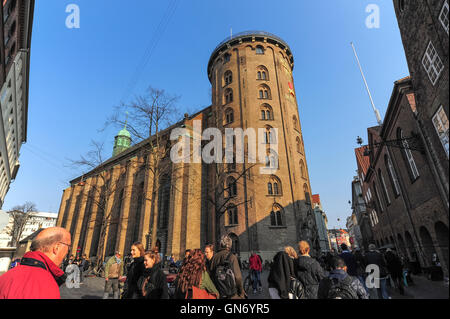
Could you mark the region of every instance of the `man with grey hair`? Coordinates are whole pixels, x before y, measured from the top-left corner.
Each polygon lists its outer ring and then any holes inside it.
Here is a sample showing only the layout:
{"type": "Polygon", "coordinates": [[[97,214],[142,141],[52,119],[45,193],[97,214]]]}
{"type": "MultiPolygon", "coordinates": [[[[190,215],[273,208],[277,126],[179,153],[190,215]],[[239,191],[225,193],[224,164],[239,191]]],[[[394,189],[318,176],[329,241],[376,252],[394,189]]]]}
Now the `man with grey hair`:
{"type": "Polygon", "coordinates": [[[220,294],[220,298],[235,299],[241,299],[245,298],[245,292],[243,286],[242,274],[239,265],[238,259],[235,254],[231,252],[233,242],[231,238],[227,235],[223,235],[221,238],[218,252],[212,257],[210,268],[211,273],[215,284],[220,294]],[[233,273],[234,279],[234,287],[231,287],[233,284],[230,283],[228,289],[223,289],[223,282],[219,282],[218,276],[219,272],[231,273],[227,270],[231,270],[233,273]],[[227,293],[226,294],[225,290],[231,291],[235,292],[233,294],[227,293]]]}
{"type": "Polygon", "coordinates": [[[374,275],[379,275],[374,277],[376,287],[368,287],[370,299],[392,299],[389,295],[386,287],[388,276],[385,258],[381,253],[376,250],[376,245],[372,243],[368,245],[369,251],[365,254],[364,259],[366,265],[376,266],[378,270],[374,275]]]}
{"type": "Polygon", "coordinates": [[[70,249],[71,245],[71,235],[66,229],[59,227],[51,227],[41,231],[32,242],[31,251],[26,253],[21,260],[20,265],[12,269],[0,277],[0,299],[60,299],[60,294],[59,287],[65,280],[65,276],[63,271],[59,267],[70,249]]]}

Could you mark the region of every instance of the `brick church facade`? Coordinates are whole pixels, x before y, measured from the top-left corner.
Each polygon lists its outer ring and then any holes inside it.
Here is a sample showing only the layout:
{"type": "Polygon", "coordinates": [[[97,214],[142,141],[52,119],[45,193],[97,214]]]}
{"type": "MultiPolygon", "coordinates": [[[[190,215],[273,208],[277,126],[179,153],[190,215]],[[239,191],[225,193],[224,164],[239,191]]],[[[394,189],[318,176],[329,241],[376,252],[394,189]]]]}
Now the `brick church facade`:
{"type": "MultiPolygon", "coordinates": [[[[184,119],[161,132],[160,147],[167,149],[158,165],[162,167],[156,176],[148,164],[153,161],[150,145],[154,145],[154,136],[130,147],[122,147],[131,141],[125,129],[116,138],[114,156],[88,173],[71,181],[70,186],[63,192],[57,224],[71,231],[73,245],[71,253],[76,253],[77,248],[89,256],[111,256],[116,249],[127,254],[133,241],[141,241],[148,248],[158,245],[165,256],[173,254],[178,258],[183,257],[185,249],[203,248],[208,243],[216,243],[221,234],[229,234],[233,240],[233,250],[243,258],[247,258],[252,250],[258,251],[264,259],[269,259],[286,245],[297,247],[298,240],[307,239],[316,253],[320,250],[314,215],[311,205],[311,189],[292,73],[294,60],[289,46],[277,36],[263,32],[244,32],[224,41],[215,48],[208,63],[208,76],[212,86],[212,105],[193,115],[185,115],[184,119]],[[232,163],[180,162],[174,162],[168,155],[176,142],[168,138],[175,128],[185,128],[188,140],[192,141],[197,134],[196,125],[203,131],[208,128],[217,128],[225,137],[227,129],[242,129],[244,133],[243,162],[235,158],[241,154],[233,147],[232,163]],[[250,149],[253,142],[247,129],[262,130],[264,139],[257,147],[263,147],[265,161],[252,162],[250,149]],[[263,174],[261,168],[271,167],[274,161],[278,168],[269,174],[263,174]],[[271,129],[277,129],[274,142],[271,129]]],[[[220,144],[225,148],[223,139],[220,144]]]]}

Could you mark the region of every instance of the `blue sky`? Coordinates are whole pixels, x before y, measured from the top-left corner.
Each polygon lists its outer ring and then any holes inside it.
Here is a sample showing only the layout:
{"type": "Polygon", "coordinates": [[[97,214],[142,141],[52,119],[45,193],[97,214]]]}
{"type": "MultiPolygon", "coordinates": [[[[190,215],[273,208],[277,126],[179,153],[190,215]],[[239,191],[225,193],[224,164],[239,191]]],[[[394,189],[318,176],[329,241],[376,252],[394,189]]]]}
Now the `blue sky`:
{"type": "Polygon", "coordinates": [[[354,42],[376,105],[383,118],[395,81],[409,74],[393,7],[392,0],[371,1],[329,0],[243,1],[177,0],[155,1],[133,0],[128,1],[108,0],[47,0],[36,2],[31,53],[29,114],[28,112],[28,142],[21,147],[21,168],[5,199],[4,210],[27,201],[33,201],[41,211],[58,211],[63,190],[68,186],[68,181],[80,173],[66,166],[69,158],[74,159],[87,152],[92,139],[105,142],[107,152],[112,153],[114,135],[118,130],[114,128],[99,132],[114,106],[133,95],[141,93],[150,85],[181,96],[178,105],[182,112],[192,112],[210,105],[209,86],[206,70],[209,56],[217,44],[230,35],[230,27],[235,33],[247,30],[261,30],[276,34],[287,42],[291,48],[295,59],[294,78],[297,94],[312,191],[320,194],[323,206],[328,216],[330,228],[345,225],[345,217],[350,214],[351,182],[356,170],[354,151],[358,134],[367,142],[366,128],[377,124],[349,42],[354,42]],[[68,29],[65,24],[68,15],[65,11],[67,5],[74,3],[80,7],[80,29],[68,29]],[[370,29],[366,27],[366,7],[374,2],[380,9],[380,28],[370,29]],[[165,15],[171,3],[178,4],[173,15],[165,15]],[[143,63],[146,52],[151,52],[147,63],[143,63]]]}

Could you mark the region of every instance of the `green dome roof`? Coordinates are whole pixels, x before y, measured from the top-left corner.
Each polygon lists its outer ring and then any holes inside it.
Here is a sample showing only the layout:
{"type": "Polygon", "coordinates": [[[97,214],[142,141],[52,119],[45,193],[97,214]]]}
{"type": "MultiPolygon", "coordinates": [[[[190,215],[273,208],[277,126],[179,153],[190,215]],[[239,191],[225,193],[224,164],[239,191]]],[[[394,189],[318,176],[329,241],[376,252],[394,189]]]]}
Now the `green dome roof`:
{"type": "Polygon", "coordinates": [[[130,133],[125,129],[127,128],[122,128],[124,129],[120,130],[117,136],[124,136],[128,137],[132,138],[131,137],[130,133]]]}

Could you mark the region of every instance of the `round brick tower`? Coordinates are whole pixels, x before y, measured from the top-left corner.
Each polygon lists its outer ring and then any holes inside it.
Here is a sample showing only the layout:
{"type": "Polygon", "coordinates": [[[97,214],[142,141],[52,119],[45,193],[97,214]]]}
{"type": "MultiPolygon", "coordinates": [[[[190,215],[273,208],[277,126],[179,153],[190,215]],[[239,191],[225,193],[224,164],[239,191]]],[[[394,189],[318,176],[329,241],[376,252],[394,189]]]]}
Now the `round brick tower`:
{"type": "MultiPolygon", "coordinates": [[[[263,146],[270,162],[278,160],[278,169],[270,174],[262,174],[259,168],[267,166],[258,159],[255,165],[248,156],[252,141],[246,137],[244,145],[245,163],[224,164],[219,169],[208,164],[208,176],[211,183],[222,183],[225,189],[221,202],[227,209],[220,213],[211,208],[211,228],[215,234],[210,241],[217,239],[218,234],[230,233],[234,243],[234,250],[246,259],[251,250],[259,251],[263,259],[271,259],[275,253],[288,244],[297,249],[298,240],[306,239],[310,242],[312,250],[318,247],[318,237],[311,205],[311,190],[299,117],[297,101],[292,72],[294,65],[294,60],[289,46],[280,37],[264,32],[252,31],[237,34],[220,43],[212,52],[208,65],[208,76],[212,86],[212,115],[208,120],[207,126],[219,128],[225,137],[225,128],[254,129],[258,138],[258,129],[265,131],[271,128],[277,129],[276,137],[268,137],[268,142],[263,146]],[[277,141],[277,149],[272,148],[277,141]]],[[[262,147],[260,138],[257,147],[262,147]]]]}

